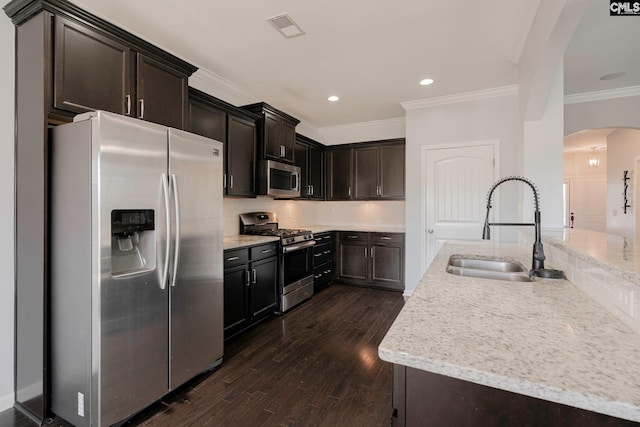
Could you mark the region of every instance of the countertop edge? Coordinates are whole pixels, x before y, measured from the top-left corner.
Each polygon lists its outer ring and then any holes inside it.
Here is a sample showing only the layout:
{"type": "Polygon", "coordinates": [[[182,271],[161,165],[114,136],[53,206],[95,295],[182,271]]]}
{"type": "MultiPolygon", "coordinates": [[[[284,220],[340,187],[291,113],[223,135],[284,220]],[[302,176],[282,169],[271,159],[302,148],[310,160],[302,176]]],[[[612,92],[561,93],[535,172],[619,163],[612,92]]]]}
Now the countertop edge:
{"type": "Polygon", "coordinates": [[[397,352],[384,348],[384,340],[378,348],[378,355],[383,361],[408,367],[465,381],[527,396],[570,406],[632,421],[640,422],[640,408],[620,402],[603,399],[586,393],[580,393],[549,386],[545,386],[528,381],[511,378],[447,363],[442,361],[429,360],[420,358],[404,353],[402,359],[397,357],[397,352]]]}

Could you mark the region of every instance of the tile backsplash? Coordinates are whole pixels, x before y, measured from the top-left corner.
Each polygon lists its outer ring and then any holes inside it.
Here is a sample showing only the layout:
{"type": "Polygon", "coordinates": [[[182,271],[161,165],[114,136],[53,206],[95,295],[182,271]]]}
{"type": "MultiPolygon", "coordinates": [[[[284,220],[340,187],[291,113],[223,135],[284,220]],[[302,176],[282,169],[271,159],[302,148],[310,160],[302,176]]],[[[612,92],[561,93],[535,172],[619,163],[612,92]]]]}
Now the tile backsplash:
{"type": "Polygon", "coordinates": [[[405,226],[405,201],[345,201],[341,202],[327,201],[279,200],[264,196],[260,196],[256,198],[237,198],[225,197],[223,201],[224,219],[224,235],[234,235],[239,233],[239,214],[248,212],[261,211],[272,211],[276,213],[281,228],[296,228],[314,225],[344,225],[365,226],[369,225],[398,226],[405,226]]]}

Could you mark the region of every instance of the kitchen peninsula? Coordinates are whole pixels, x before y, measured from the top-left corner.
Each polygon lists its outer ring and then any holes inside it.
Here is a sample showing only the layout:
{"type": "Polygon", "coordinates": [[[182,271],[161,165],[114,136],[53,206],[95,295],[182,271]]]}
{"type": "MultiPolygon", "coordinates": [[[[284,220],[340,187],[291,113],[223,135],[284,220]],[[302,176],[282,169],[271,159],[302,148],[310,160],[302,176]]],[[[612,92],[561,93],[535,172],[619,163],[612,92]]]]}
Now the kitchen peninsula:
{"type": "Polygon", "coordinates": [[[616,288],[615,282],[623,282],[626,287],[640,284],[636,250],[623,239],[587,231],[572,230],[568,232],[544,235],[549,267],[565,269],[569,278],[581,283],[574,284],[567,280],[536,279],[532,282],[520,283],[455,276],[445,272],[450,254],[479,254],[520,259],[524,265],[530,264],[531,250],[530,244],[503,244],[492,242],[447,242],[439,253],[379,346],[379,357],[394,364],[394,406],[397,410],[398,425],[413,425],[412,420],[423,419],[426,412],[464,422],[465,403],[470,403],[468,422],[478,422],[480,415],[495,421],[521,420],[523,416],[535,417],[535,421],[558,422],[558,418],[544,418],[539,405],[553,406],[552,412],[564,407],[574,411],[561,420],[577,423],[581,416],[591,423],[613,420],[609,416],[640,422],[640,367],[636,361],[640,350],[640,335],[631,322],[621,320],[625,315],[620,308],[615,316],[587,294],[597,277],[608,278],[609,288],[616,288]],[[496,407],[483,409],[476,395],[456,394],[468,385],[478,388],[478,394],[502,393],[495,403],[496,407]],[[515,417],[503,411],[511,397],[529,399],[518,406],[537,405],[534,409],[516,413],[515,417]],[[438,393],[426,396],[422,385],[439,382],[438,393]],[[450,396],[449,413],[441,412],[442,396],[450,396]]]}

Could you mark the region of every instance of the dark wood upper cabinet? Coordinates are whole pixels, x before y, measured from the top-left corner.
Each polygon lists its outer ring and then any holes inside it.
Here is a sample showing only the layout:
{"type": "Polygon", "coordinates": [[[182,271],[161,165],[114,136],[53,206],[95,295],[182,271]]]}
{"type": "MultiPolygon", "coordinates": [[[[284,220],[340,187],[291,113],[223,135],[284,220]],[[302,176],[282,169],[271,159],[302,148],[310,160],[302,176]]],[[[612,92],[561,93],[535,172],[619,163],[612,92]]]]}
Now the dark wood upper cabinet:
{"type": "Polygon", "coordinates": [[[342,148],[338,149],[326,150],[326,178],[327,200],[351,200],[352,188],[352,162],[353,150],[350,148],[342,148]]]}
{"type": "MultiPolygon", "coordinates": [[[[185,130],[187,126],[187,97],[188,78],[197,68],[129,33],[65,1],[61,0],[52,3],[46,2],[38,3],[38,7],[45,7],[51,18],[51,30],[46,31],[39,42],[44,54],[46,71],[51,74],[51,84],[45,88],[48,99],[48,121],[52,124],[67,122],[76,114],[96,110],[105,110],[185,130]]],[[[18,26],[32,17],[38,10],[36,6],[26,7],[27,1],[13,1],[4,9],[18,26]]]]}
{"type": "Polygon", "coordinates": [[[375,146],[373,147],[359,148],[354,150],[354,191],[353,198],[357,200],[366,200],[378,198],[379,188],[377,171],[379,163],[379,147],[375,146]]]}
{"type": "Polygon", "coordinates": [[[188,92],[188,77],[172,68],[142,54],[137,54],[137,118],[180,129],[186,129],[186,112],[188,92]]]}
{"type": "Polygon", "coordinates": [[[324,175],[325,171],[324,164],[324,146],[302,135],[297,134],[295,145],[295,164],[301,168],[301,198],[317,200],[324,200],[324,175]]]}
{"type": "Polygon", "coordinates": [[[274,160],[292,164],[294,163],[295,141],[296,138],[295,127],[300,121],[285,113],[263,102],[241,107],[262,117],[258,126],[258,141],[261,157],[266,160],[274,160]]]}
{"type": "Polygon", "coordinates": [[[194,88],[189,88],[189,124],[188,129],[193,132],[225,143],[225,195],[229,196],[256,197],[255,186],[257,132],[256,123],[260,120],[260,116],[221,100],[194,88]]]}
{"type": "Polygon", "coordinates": [[[327,150],[327,166],[326,170],[327,178],[327,200],[405,200],[405,146],[403,138],[394,140],[378,141],[334,146],[327,150]],[[351,153],[348,159],[347,153],[351,153]]]}
{"type": "Polygon", "coordinates": [[[190,88],[188,113],[189,125],[188,127],[189,131],[221,142],[226,142],[227,132],[227,113],[217,108],[206,102],[201,101],[193,97],[190,88]]]}
{"type": "Polygon", "coordinates": [[[89,27],[56,15],[55,20],[53,67],[54,76],[53,107],[60,110],[78,113],[99,109],[121,114],[131,114],[132,90],[131,59],[132,53],[129,47],[89,27]]]}
{"type": "Polygon", "coordinates": [[[380,162],[379,171],[380,199],[405,199],[405,176],[406,172],[405,159],[405,143],[401,144],[385,145],[380,147],[380,162]]]}
{"type": "Polygon", "coordinates": [[[232,116],[228,116],[227,153],[227,165],[226,194],[232,196],[255,197],[256,193],[255,188],[256,154],[256,125],[254,121],[232,116]]]}

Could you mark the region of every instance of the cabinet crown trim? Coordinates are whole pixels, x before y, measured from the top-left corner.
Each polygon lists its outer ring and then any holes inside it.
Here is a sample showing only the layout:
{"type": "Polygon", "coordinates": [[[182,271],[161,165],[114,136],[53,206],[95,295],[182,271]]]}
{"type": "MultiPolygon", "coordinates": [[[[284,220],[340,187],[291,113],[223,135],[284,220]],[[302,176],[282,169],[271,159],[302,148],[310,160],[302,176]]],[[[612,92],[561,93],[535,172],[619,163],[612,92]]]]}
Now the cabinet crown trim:
{"type": "Polygon", "coordinates": [[[195,101],[211,105],[227,113],[244,118],[251,121],[256,122],[260,119],[260,116],[254,113],[229,103],[197,89],[189,86],[189,99],[195,101]]]}
{"type": "Polygon", "coordinates": [[[257,103],[243,106],[241,107],[255,113],[262,114],[266,112],[276,115],[295,126],[299,124],[300,120],[297,119],[280,110],[279,110],[264,102],[257,103]]]}
{"type": "Polygon", "coordinates": [[[133,50],[166,64],[188,76],[194,73],[198,68],[179,58],[105,20],[96,16],[65,0],[13,0],[2,8],[6,14],[17,27],[35,15],[43,11],[49,12],[55,15],[61,15],[79,22],[83,24],[92,26],[128,44],[133,50]]]}

